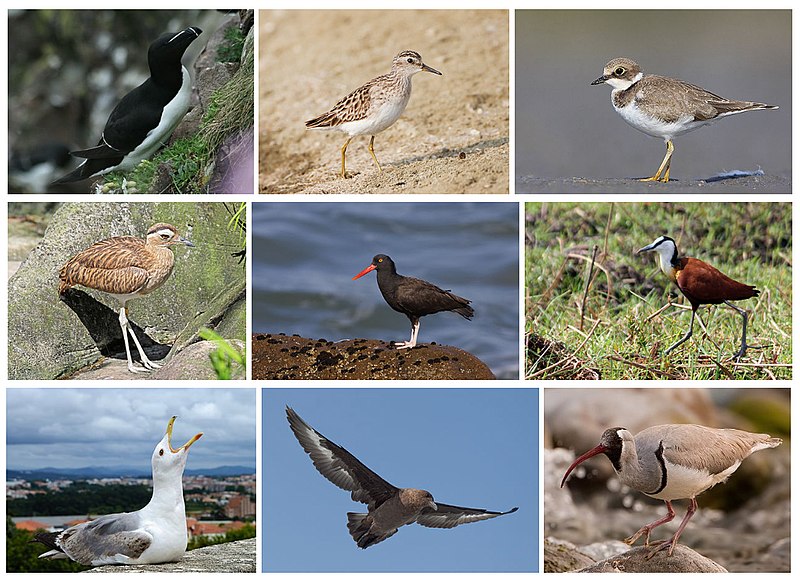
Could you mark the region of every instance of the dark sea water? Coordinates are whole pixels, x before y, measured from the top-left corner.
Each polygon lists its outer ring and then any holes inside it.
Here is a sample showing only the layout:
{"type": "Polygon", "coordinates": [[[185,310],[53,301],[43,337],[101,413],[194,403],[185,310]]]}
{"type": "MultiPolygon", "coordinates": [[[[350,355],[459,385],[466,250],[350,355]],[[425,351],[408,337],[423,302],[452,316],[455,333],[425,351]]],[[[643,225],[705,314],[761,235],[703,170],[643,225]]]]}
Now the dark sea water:
{"type": "Polygon", "coordinates": [[[422,317],[418,343],[434,342],[456,346],[474,354],[487,364],[498,378],[518,378],[519,326],[518,237],[518,207],[517,203],[360,203],[342,202],[320,203],[268,203],[253,203],[253,332],[297,334],[334,341],[353,338],[404,341],[410,337],[410,323],[406,316],[392,310],[382,298],[373,272],[353,282],[352,277],[370,264],[374,254],[387,254],[393,259],[400,274],[422,278],[472,301],[476,314],[471,322],[451,312],[422,317]]]}

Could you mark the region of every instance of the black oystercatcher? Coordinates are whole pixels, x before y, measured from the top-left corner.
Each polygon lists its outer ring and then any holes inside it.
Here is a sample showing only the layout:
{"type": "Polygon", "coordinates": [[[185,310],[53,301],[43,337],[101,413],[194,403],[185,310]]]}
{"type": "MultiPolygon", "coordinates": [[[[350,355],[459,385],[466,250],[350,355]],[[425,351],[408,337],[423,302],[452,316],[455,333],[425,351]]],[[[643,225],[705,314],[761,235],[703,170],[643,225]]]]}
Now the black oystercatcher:
{"type": "Polygon", "coordinates": [[[469,305],[470,300],[460,297],[429,282],[416,278],[399,275],[392,259],[388,255],[379,254],[374,257],[371,264],[352,279],[357,279],[376,269],[378,286],[385,300],[392,309],[406,315],[412,324],[410,341],[404,342],[394,342],[394,348],[399,349],[415,347],[420,326],[419,317],[443,311],[452,311],[469,320],[474,316],[474,309],[469,305]]]}

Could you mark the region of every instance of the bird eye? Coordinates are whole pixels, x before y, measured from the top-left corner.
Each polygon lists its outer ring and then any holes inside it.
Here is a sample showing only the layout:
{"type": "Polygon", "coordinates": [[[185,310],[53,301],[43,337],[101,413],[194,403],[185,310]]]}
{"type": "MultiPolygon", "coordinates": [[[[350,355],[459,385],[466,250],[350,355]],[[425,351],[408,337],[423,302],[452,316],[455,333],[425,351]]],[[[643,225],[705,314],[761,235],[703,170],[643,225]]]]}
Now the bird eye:
{"type": "Polygon", "coordinates": [[[618,67],[614,70],[614,74],[618,76],[622,76],[625,72],[625,68],[623,67],[618,67]]]}
{"type": "Polygon", "coordinates": [[[384,261],[383,260],[382,258],[380,259],[378,259],[378,261],[379,263],[384,261]]]}
{"type": "Polygon", "coordinates": [[[413,63],[413,60],[410,56],[408,59],[407,57],[407,62],[409,63],[413,63]]]}
{"type": "Polygon", "coordinates": [[[164,454],[164,450],[163,448],[159,450],[159,456],[163,456],[164,454]]]}

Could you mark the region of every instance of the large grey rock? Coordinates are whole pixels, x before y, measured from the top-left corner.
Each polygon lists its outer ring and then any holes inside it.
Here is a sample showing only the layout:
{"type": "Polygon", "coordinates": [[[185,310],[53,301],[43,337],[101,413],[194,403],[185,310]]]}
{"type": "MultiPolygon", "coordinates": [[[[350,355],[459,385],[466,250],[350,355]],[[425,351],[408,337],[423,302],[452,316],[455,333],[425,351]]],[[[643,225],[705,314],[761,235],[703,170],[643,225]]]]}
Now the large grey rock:
{"type": "Polygon", "coordinates": [[[239,234],[228,227],[229,212],[222,203],[66,203],[55,213],[43,239],[9,281],[8,324],[8,371],[10,379],[52,379],[66,376],[105,357],[124,358],[124,346],[118,321],[119,302],[102,292],[76,287],[60,298],[58,294],[58,274],[61,266],[72,256],[96,241],[112,236],[129,235],[143,237],[150,226],[158,221],[171,223],[197,246],[193,248],[174,246],[175,264],[171,277],[151,295],[129,301],[129,318],[149,357],[157,361],[173,350],[181,349],[196,341],[200,326],[224,331],[225,339],[245,340],[244,297],[246,286],[245,265],[230,254],[240,248],[239,234]]]}
{"type": "Polygon", "coordinates": [[[162,564],[144,565],[119,565],[99,566],[84,573],[117,573],[140,572],[197,572],[220,573],[256,573],[256,538],[242,540],[209,546],[186,552],[179,562],[162,564]]]}
{"type": "Polygon", "coordinates": [[[663,573],[724,573],[728,571],[719,564],[708,558],[683,545],[677,544],[671,557],[666,551],[658,552],[648,559],[653,548],[647,547],[636,547],[626,552],[601,561],[578,571],[583,572],[644,573],[652,572],[663,573]]]}
{"type": "Polygon", "coordinates": [[[396,350],[383,341],[362,339],[332,341],[279,334],[254,334],[252,340],[252,374],[254,379],[338,379],[361,380],[371,379],[402,380],[487,380],[496,378],[487,365],[472,354],[455,347],[432,344],[420,344],[412,349],[396,350]]]}

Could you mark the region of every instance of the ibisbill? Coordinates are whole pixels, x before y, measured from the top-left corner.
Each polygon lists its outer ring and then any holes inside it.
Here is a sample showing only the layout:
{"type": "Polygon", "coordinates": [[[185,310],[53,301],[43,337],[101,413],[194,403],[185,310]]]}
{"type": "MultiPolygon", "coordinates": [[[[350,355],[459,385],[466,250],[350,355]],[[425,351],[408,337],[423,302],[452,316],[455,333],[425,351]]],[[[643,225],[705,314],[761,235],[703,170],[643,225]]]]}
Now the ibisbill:
{"type": "Polygon", "coordinates": [[[692,311],[689,329],[684,336],[667,349],[664,354],[668,354],[692,336],[696,311],[702,305],[724,303],[742,315],[742,336],[739,350],[733,356],[738,359],[744,356],[747,347],[746,339],[748,312],[732,304],[731,301],[738,301],[758,296],[760,291],[753,286],[739,282],[727,276],[714,267],[700,260],[689,257],[680,257],[675,241],[667,236],[661,236],[652,243],[638,250],[637,254],[654,252],[658,254],[660,269],[675,283],[691,305],[692,311]]]}
{"type": "Polygon", "coordinates": [[[574,468],[595,455],[604,454],[610,461],[621,482],[628,487],[665,502],[667,509],[667,515],[644,526],[623,541],[631,545],[644,534],[644,545],[648,547],[652,530],[674,519],[675,514],[671,501],[681,499],[689,499],[690,503],[686,514],[674,535],[654,548],[646,558],[651,559],[657,552],[664,550],[671,556],[681,534],[698,508],[696,497],[703,492],[727,480],[751,454],[760,450],[778,447],[783,441],[767,434],[752,433],[736,429],[720,429],[691,424],[667,424],[649,427],[634,435],[623,427],[608,428],[602,435],[599,444],[576,459],[565,472],[561,484],[562,488],[574,468]]]}

